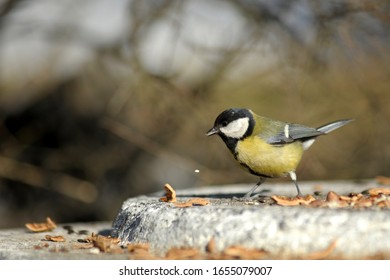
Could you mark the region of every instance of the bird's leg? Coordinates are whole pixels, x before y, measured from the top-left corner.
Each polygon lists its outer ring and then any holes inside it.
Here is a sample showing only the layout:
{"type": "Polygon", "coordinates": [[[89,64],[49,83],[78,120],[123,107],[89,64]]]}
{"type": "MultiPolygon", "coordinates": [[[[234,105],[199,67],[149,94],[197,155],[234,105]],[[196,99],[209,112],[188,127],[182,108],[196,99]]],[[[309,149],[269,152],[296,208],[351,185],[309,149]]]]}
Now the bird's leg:
{"type": "Polygon", "coordinates": [[[259,181],[258,182],[249,192],[245,194],[243,198],[248,198],[252,197],[253,194],[256,190],[266,179],[264,177],[260,177],[259,181]]]}
{"type": "Polygon", "coordinates": [[[295,171],[290,171],[289,174],[291,179],[294,183],[296,187],[297,191],[297,197],[303,197],[303,196],[301,192],[297,183],[297,177],[295,171]]]}

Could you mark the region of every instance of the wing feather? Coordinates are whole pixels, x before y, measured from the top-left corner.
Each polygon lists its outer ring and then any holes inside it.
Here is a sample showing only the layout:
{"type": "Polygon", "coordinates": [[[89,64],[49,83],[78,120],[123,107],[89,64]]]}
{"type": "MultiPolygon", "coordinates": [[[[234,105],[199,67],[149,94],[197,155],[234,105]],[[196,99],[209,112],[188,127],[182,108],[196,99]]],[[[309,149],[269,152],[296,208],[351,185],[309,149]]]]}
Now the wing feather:
{"type": "Polygon", "coordinates": [[[280,145],[294,142],[295,141],[306,141],[310,139],[314,138],[325,133],[322,132],[317,130],[317,129],[304,126],[297,124],[286,124],[286,126],[280,131],[275,135],[268,138],[267,141],[269,144],[276,145],[280,145]]]}

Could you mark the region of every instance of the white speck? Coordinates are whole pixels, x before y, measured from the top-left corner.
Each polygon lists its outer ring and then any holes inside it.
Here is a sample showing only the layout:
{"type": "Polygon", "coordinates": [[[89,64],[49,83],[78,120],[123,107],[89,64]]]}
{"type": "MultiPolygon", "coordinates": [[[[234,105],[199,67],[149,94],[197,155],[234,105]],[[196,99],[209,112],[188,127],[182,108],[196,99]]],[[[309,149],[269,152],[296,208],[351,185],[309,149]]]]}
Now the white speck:
{"type": "Polygon", "coordinates": [[[193,171],[196,173],[199,173],[200,171],[201,170],[197,169],[193,171]]]}
{"type": "Polygon", "coordinates": [[[89,249],[89,253],[92,254],[99,254],[100,252],[99,248],[94,247],[94,248],[89,249]]]}
{"type": "Polygon", "coordinates": [[[284,133],[286,138],[289,138],[289,126],[287,123],[284,128],[284,133]]]}

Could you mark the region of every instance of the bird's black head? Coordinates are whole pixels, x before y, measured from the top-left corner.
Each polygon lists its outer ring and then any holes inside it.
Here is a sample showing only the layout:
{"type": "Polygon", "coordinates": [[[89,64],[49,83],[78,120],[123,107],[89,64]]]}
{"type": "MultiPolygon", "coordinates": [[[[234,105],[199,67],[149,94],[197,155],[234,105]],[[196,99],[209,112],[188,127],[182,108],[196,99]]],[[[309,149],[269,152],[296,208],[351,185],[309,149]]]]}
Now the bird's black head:
{"type": "Polygon", "coordinates": [[[226,139],[233,139],[237,140],[242,139],[252,134],[255,123],[252,111],[247,109],[235,108],[231,108],[233,109],[228,109],[222,112],[216,119],[213,127],[207,132],[207,136],[210,136],[214,134],[218,134],[226,143],[226,139]]]}

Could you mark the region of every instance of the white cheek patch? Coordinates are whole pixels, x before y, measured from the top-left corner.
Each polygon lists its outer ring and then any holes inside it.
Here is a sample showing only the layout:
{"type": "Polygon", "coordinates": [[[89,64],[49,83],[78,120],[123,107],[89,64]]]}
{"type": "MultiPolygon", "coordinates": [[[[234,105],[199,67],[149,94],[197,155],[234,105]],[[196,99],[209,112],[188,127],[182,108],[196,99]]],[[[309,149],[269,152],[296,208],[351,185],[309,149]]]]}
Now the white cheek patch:
{"type": "Polygon", "coordinates": [[[243,137],[247,130],[249,126],[249,118],[247,117],[245,118],[241,118],[234,121],[233,121],[226,126],[225,127],[221,127],[220,130],[222,133],[228,137],[238,139],[243,137]]]}

